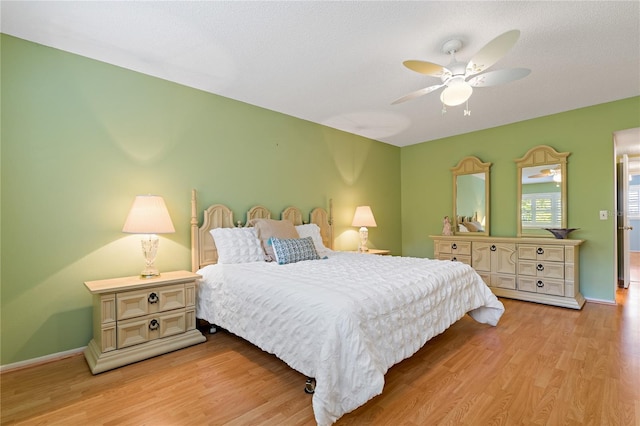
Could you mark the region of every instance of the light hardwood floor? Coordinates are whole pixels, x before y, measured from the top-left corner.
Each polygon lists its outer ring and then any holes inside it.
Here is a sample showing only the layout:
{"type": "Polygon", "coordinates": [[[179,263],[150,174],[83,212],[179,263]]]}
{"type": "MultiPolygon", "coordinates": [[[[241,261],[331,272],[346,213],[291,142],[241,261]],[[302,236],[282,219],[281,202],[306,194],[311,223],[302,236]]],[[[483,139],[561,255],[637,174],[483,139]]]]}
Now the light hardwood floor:
{"type": "MultiPolygon", "coordinates": [[[[632,284],[629,290],[618,290],[618,306],[589,303],[581,311],[503,299],[506,311],[497,328],[478,324],[467,316],[430,342],[415,355],[389,369],[383,394],[338,421],[340,425],[640,425],[640,286],[632,284]]],[[[304,377],[274,357],[232,335],[221,332],[208,337],[205,343],[97,375],[92,376],[82,356],[75,356],[47,364],[3,373],[1,377],[1,424],[123,425],[314,425],[311,397],[303,392],[304,377]]]]}

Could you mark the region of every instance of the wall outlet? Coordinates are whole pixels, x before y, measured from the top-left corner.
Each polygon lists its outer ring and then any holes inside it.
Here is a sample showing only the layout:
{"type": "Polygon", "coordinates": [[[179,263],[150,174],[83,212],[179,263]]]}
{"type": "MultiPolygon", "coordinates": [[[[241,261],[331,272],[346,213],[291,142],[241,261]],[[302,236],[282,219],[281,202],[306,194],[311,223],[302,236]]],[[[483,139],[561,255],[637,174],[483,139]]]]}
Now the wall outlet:
{"type": "Polygon", "coordinates": [[[607,220],[608,218],[608,211],[606,210],[602,210],[599,212],[599,216],[600,220],[607,220]]]}

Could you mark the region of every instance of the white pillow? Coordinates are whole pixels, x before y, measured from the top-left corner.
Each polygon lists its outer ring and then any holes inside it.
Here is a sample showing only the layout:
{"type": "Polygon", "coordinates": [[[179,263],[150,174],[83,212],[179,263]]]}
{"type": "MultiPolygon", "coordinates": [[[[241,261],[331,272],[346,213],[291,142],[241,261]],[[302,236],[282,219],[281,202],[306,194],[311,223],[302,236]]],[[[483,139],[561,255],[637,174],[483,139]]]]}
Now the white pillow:
{"type": "Polygon", "coordinates": [[[469,232],[468,228],[464,225],[463,224],[459,224],[458,227],[459,232],[469,232]]]}
{"type": "Polygon", "coordinates": [[[318,225],[313,223],[300,225],[295,226],[300,238],[311,237],[315,246],[316,250],[321,257],[328,249],[324,246],[321,234],[320,233],[320,229],[318,225]]]}
{"type": "Polygon", "coordinates": [[[244,263],[264,261],[264,252],[261,245],[254,228],[249,227],[247,228],[217,228],[210,230],[216,246],[218,254],[218,264],[244,263]]]}

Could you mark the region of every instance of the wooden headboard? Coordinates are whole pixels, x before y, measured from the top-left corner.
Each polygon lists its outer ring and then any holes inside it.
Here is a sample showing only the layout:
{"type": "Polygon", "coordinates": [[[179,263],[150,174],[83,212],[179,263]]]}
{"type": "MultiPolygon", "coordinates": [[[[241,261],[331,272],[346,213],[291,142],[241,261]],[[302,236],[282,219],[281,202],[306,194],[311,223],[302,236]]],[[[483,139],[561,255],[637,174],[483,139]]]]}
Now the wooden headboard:
{"type": "MultiPolygon", "coordinates": [[[[193,273],[205,266],[217,263],[217,252],[213,238],[210,233],[211,228],[230,227],[242,226],[241,221],[234,222],[233,213],[227,206],[220,204],[214,204],[205,209],[202,226],[198,226],[197,196],[195,188],[192,192],[191,209],[191,237],[192,269],[193,273]]],[[[300,225],[304,223],[314,223],[318,225],[325,247],[333,249],[333,233],[332,204],[330,199],[329,211],[322,208],[314,208],[309,215],[309,220],[305,221],[301,210],[296,207],[288,207],[280,214],[280,219],[290,221],[295,225],[300,225]]],[[[271,213],[266,207],[259,205],[250,209],[247,213],[247,224],[251,219],[262,218],[271,218],[271,213]]]]}

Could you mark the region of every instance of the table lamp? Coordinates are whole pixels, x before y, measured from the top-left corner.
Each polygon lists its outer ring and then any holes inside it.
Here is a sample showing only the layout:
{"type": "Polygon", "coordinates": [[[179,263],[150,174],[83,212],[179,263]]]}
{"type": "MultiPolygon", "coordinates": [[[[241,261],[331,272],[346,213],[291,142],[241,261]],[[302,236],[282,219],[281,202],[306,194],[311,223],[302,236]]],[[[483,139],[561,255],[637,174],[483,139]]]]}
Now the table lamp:
{"type": "Polygon", "coordinates": [[[144,234],[141,242],[144,258],[145,256],[146,268],[140,273],[143,278],[149,278],[161,275],[154,264],[158,250],[159,240],[156,234],[165,233],[174,233],[175,229],[173,225],[164,201],[161,196],[153,195],[137,195],[134,201],[124,225],[122,232],[127,233],[144,234]]]}
{"type": "Polygon", "coordinates": [[[360,227],[359,233],[360,235],[360,245],[358,249],[359,252],[364,252],[368,251],[367,243],[368,239],[368,231],[367,227],[376,227],[377,225],[371,209],[369,206],[357,206],[351,226],[360,227]]]}

